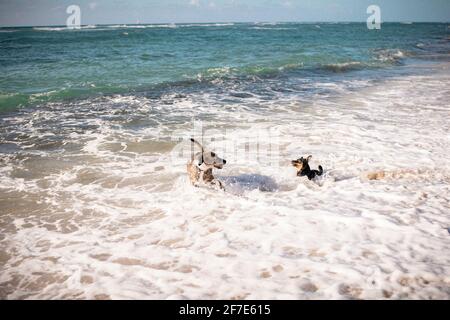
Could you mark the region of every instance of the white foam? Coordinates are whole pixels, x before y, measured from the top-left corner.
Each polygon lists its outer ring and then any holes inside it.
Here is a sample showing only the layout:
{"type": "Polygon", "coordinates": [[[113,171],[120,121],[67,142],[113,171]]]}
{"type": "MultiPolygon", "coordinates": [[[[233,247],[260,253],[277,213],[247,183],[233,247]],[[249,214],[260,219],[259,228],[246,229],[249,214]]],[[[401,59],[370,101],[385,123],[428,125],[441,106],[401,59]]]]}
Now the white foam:
{"type": "Polygon", "coordinates": [[[254,27],[250,27],[250,29],[259,30],[292,30],[296,28],[293,28],[277,27],[264,27],[256,26],[254,27]]]}
{"type": "Polygon", "coordinates": [[[51,109],[9,118],[10,128],[30,136],[18,146],[23,147],[32,142],[36,144],[22,160],[10,154],[1,168],[0,208],[0,259],[1,298],[101,298],[126,299],[149,298],[162,299],[183,298],[196,299],[245,298],[250,299],[449,298],[450,272],[449,241],[450,165],[448,154],[450,150],[448,96],[449,74],[400,77],[347,93],[342,86],[323,85],[340,92],[337,97],[317,96],[310,100],[282,96],[277,100],[266,101],[253,94],[238,106],[218,104],[219,98],[209,93],[188,95],[179,99],[168,94],[157,101],[137,96],[116,96],[88,103],[81,118],[80,110],[51,109]],[[202,118],[209,127],[230,129],[225,140],[209,144],[228,161],[224,169],[215,171],[227,188],[226,192],[190,186],[185,170],[186,158],[172,163],[170,151],[176,143],[167,139],[172,131],[186,138],[193,130],[183,119],[202,118]],[[264,164],[269,160],[262,154],[262,159],[247,158],[224,147],[233,141],[239,149],[268,128],[279,132],[280,166],[264,164]],[[325,174],[314,182],[298,177],[288,161],[312,153],[311,167],[322,164],[325,174]],[[44,121],[59,123],[58,131],[67,139],[65,152],[34,149],[55,130],[44,121]],[[128,120],[142,114],[140,120],[160,120],[156,128],[127,129],[128,120]],[[399,173],[380,180],[368,180],[366,173],[380,170],[399,173]],[[116,111],[126,112],[123,117],[115,119],[116,111]],[[80,125],[90,128],[73,132],[80,125]]]}
{"type": "Polygon", "coordinates": [[[157,28],[175,28],[182,27],[180,28],[193,27],[221,27],[232,26],[235,24],[233,23],[212,23],[190,24],[178,24],[173,23],[169,24],[154,24],[132,25],[123,24],[119,25],[110,25],[106,27],[111,28],[127,28],[136,29],[157,28]]]}
{"type": "Polygon", "coordinates": [[[72,27],[33,27],[33,30],[38,31],[56,31],[79,30],[91,29],[95,29],[98,27],[95,25],[84,25],[86,26],[72,27]]]}

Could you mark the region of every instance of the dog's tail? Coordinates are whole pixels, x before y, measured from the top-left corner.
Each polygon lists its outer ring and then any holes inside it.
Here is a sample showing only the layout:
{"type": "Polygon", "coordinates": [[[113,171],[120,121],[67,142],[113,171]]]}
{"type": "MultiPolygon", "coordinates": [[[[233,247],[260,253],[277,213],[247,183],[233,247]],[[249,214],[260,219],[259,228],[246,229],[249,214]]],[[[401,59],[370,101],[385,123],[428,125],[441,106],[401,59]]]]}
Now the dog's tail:
{"type": "Polygon", "coordinates": [[[323,174],[323,169],[321,165],[319,165],[318,168],[319,169],[317,175],[320,176],[323,174]]]}
{"type": "Polygon", "coordinates": [[[193,138],[191,136],[190,141],[200,147],[202,152],[204,151],[204,149],[202,145],[193,138]]]}

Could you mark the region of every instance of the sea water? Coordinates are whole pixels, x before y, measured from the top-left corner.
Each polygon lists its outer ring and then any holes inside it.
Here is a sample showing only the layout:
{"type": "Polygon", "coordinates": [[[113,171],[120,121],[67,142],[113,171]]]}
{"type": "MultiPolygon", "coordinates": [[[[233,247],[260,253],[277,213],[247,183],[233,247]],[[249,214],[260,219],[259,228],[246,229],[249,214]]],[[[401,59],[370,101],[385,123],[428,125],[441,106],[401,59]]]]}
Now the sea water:
{"type": "Polygon", "coordinates": [[[106,25],[69,29],[62,27],[0,28],[0,298],[60,298],[93,299],[124,298],[255,299],[450,298],[450,238],[446,228],[450,227],[450,45],[448,24],[383,24],[381,30],[368,30],[365,24],[238,23],[236,24],[106,25]],[[193,148],[187,139],[193,135],[228,162],[222,170],[215,170],[216,177],[224,183],[226,191],[191,187],[185,167],[193,148]],[[324,166],[324,175],[313,181],[298,177],[289,161],[312,154],[311,167],[324,166]],[[381,180],[368,180],[369,172],[387,172],[381,180]]]}

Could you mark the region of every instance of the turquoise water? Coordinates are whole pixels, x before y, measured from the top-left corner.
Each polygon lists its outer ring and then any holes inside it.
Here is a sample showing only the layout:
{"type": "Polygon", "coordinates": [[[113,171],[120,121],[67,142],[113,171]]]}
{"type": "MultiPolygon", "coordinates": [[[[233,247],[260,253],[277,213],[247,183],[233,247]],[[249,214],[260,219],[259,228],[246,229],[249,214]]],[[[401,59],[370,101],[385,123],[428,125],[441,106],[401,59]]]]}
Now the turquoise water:
{"type": "Polygon", "coordinates": [[[0,29],[0,299],[436,299],[449,299],[450,256],[441,253],[449,252],[450,155],[450,48],[448,24],[383,24],[381,30],[368,31],[365,24],[248,24],[113,26],[89,26],[77,31],[58,27],[0,29]],[[185,167],[196,149],[188,139],[192,136],[227,162],[222,170],[214,170],[214,176],[225,185],[225,192],[204,186],[192,188],[185,167]],[[311,167],[323,166],[324,174],[313,181],[297,176],[290,160],[312,154],[311,167]]]}
{"type": "Polygon", "coordinates": [[[77,30],[70,30],[63,27],[19,28],[0,28],[0,110],[12,110],[22,106],[38,105],[50,101],[64,101],[108,94],[136,92],[154,93],[174,86],[188,90],[201,84],[211,88],[224,81],[233,81],[245,86],[254,80],[283,78],[283,87],[307,79],[313,81],[318,77],[337,75],[336,79],[345,72],[370,71],[401,66],[406,59],[448,53],[448,42],[449,30],[446,24],[383,24],[382,30],[368,30],[364,23],[336,24],[306,24],[290,23],[268,24],[229,24],[142,25],[87,26],[77,30]]]}

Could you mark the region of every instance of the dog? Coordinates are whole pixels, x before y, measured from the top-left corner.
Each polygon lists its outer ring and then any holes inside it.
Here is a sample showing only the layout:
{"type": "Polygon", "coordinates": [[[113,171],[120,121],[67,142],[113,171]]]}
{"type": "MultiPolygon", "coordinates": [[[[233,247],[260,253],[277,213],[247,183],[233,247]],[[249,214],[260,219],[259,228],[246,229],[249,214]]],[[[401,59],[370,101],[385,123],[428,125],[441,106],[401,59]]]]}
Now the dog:
{"type": "Polygon", "coordinates": [[[297,170],[297,176],[307,176],[309,180],[311,180],[317,176],[321,176],[323,173],[323,169],[321,165],[317,166],[319,170],[311,170],[309,164],[308,165],[309,160],[313,157],[310,154],[306,159],[302,157],[296,160],[292,160],[291,163],[297,170]]]}
{"type": "Polygon", "coordinates": [[[365,173],[365,177],[366,176],[368,180],[372,180],[393,179],[398,179],[406,177],[409,175],[413,177],[420,177],[420,175],[428,175],[427,171],[422,169],[412,170],[414,169],[398,169],[394,170],[389,170],[391,171],[384,170],[376,171],[365,173]]]}
{"type": "Polygon", "coordinates": [[[195,187],[199,187],[202,183],[207,185],[218,186],[220,189],[225,190],[222,183],[213,176],[212,171],[214,168],[218,169],[222,169],[224,164],[226,164],[226,160],[221,158],[217,156],[214,152],[206,150],[201,144],[194,139],[190,137],[190,141],[199,147],[202,151],[193,155],[191,159],[187,165],[187,171],[191,182],[195,187]]]}

